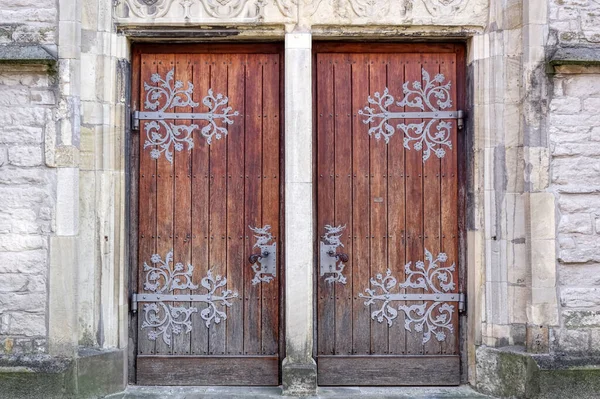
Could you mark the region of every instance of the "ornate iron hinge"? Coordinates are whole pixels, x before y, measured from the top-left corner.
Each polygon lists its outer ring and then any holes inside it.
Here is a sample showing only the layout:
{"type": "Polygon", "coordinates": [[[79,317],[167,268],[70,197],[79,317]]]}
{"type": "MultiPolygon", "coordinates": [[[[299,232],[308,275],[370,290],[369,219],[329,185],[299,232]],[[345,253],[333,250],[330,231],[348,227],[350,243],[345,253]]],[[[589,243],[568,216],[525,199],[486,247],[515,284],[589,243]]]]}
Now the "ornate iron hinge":
{"type": "Polygon", "coordinates": [[[194,85],[189,81],[185,89],[182,81],[174,81],[174,69],[171,69],[164,78],[159,73],[154,73],[151,77],[151,83],[144,82],[144,88],[146,95],[143,112],[135,111],[132,115],[132,130],[140,130],[140,120],[148,121],[144,127],[146,138],[143,149],[150,148],[150,156],[154,159],[158,159],[163,152],[167,161],[173,163],[173,151],[181,152],[186,144],[189,151],[194,147],[193,132],[199,128],[198,124],[182,123],[175,124],[171,121],[196,120],[202,120],[208,123],[199,131],[205,139],[207,144],[211,144],[213,139],[219,140],[228,134],[226,126],[234,123],[232,118],[239,115],[238,111],[232,112],[232,107],[228,106],[229,98],[220,93],[214,95],[212,89],[208,89],[208,93],[202,100],[202,104],[207,108],[209,112],[168,112],[176,107],[200,107],[199,103],[192,100],[194,85]]]}
{"type": "Polygon", "coordinates": [[[387,145],[397,129],[404,133],[403,146],[410,151],[410,143],[415,150],[423,150],[423,163],[429,158],[432,152],[439,158],[443,158],[446,153],[445,148],[452,149],[451,134],[452,124],[445,121],[451,119],[457,120],[457,126],[459,130],[463,128],[465,115],[464,111],[443,111],[452,107],[451,91],[451,82],[444,83],[445,78],[443,74],[438,74],[432,79],[426,70],[422,68],[422,81],[414,81],[409,88],[409,82],[403,83],[403,99],[396,102],[386,86],[383,93],[376,92],[373,98],[369,96],[367,100],[369,104],[363,110],[359,110],[359,114],[365,116],[363,123],[373,125],[367,132],[377,140],[384,138],[387,145]],[[391,112],[387,108],[394,104],[399,107],[417,108],[421,110],[416,112],[405,111],[399,112],[391,112]],[[426,119],[427,121],[408,123],[401,123],[394,126],[390,121],[396,119],[426,119]]]}
{"type": "Polygon", "coordinates": [[[379,274],[369,280],[372,288],[365,289],[365,294],[362,293],[358,296],[365,299],[365,306],[374,305],[375,309],[371,314],[372,319],[381,323],[385,320],[390,328],[393,324],[393,320],[397,318],[399,310],[405,313],[404,326],[406,330],[411,331],[423,332],[423,343],[427,343],[433,335],[440,342],[445,341],[447,332],[453,332],[452,316],[456,310],[454,303],[458,304],[458,311],[464,311],[465,305],[465,294],[452,292],[457,288],[453,280],[453,274],[456,269],[454,263],[450,266],[442,266],[441,263],[446,262],[448,258],[445,253],[441,253],[434,259],[432,254],[425,249],[425,258],[427,265],[422,261],[416,262],[413,269],[411,261],[405,265],[406,280],[399,284],[397,280],[388,269],[385,275],[379,274]],[[411,293],[389,292],[396,287],[403,289],[423,289],[424,293],[411,293]],[[415,301],[423,303],[405,305],[406,301],[415,301]],[[400,302],[400,305],[393,306],[393,302],[400,302]]]}
{"type": "Polygon", "coordinates": [[[229,301],[239,297],[238,293],[226,289],[227,278],[214,274],[209,270],[206,275],[201,281],[201,286],[209,292],[205,294],[173,294],[173,290],[194,290],[200,288],[192,280],[193,266],[189,263],[186,269],[180,261],[172,267],[173,259],[173,250],[167,253],[164,261],[158,253],[151,256],[151,266],[144,262],[145,280],[143,287],[149,293],[133,293],[132,298],[131,310],[135,313],[138,309],[138,303],[144,303],[142,329],[149,328],[148,339],[155,340],[160,336],[166,345],[170,347],[172,334],[180,334],[185,327],[185,333],[190,333],[192,329],[192,315],[199,312],[196,306],[175,306],[167,302],[199,302],[204,303],[208,306],[198,313],[208,329],[213,323],[217,324],[226,319],[228,315],[218,305],[229,307],[233,304],[229,301]]]}

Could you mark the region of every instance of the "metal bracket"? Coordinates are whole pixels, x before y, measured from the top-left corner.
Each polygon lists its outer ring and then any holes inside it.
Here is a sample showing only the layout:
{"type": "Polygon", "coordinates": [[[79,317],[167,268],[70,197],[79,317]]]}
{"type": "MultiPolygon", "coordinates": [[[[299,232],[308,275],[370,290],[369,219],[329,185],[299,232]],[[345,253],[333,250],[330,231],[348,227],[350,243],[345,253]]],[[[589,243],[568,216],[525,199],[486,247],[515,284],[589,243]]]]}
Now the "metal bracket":
{"type": "Polygon", "coordinates": [[[464,313],[466,310],[466,294],[462,293],[459,293],[458,306],[459,313],[464,313]]]}
{"type": "Polygon", "coordinates": [[[255,274],[251,284],[256,285],[262,282],[268,283],[274,279],[277,275],[277,266],[276,262],[277,256],[277,247],[276,242],[270,243],[273,239],[273,237],[269,230],[271,229],[271,225],[266,225],[262,228],[248,227],[256,234],[255,237],[257,241],[253,247],[259,249],[260,253],[251,255],[248,260],[255,274]]]}
{"type": "Polygon", "coordinates": [[[131,114],[131,130],[134,131],[139,131],[140,126],[140,122],[139,111],[133,111],[131,114]]]}
{"type": "Polygon", "coordinates": [[[320,241],[320,276],[331,275],[324,280],[330,284],[338,282],[345,285],[347,281],[345,276],[343,275],[344,265],[349,260],[348,255],[341,253],[337,253],[337,249],[344,246],[343,245],[340,239],[342,233],[346,226],[341,225],[336,227],[329,225],[325,226],[326,233],[323,237],[324,242],[320,241]]]}

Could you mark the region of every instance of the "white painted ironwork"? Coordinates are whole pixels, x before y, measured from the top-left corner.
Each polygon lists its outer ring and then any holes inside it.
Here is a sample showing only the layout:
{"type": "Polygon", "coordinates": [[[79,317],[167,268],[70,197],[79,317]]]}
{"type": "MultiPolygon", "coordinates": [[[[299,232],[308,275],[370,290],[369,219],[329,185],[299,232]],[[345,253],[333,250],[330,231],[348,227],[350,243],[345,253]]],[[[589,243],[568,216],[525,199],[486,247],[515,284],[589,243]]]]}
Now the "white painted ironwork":
{"type": "Polygon", "coordinates": [[[452,317],[456,307],[450,303],[460,303],[464,301],[464,295],[457,293],[450,293],[457,288],[453,280],[455,264],[445,267],[439,265],[449,259],[445,253],[440,253],[435,260],[429,250],[425,250],[425,258],[428,263],[426,267],[424,261],[415,262],[415,269],[412,268],[412,262],[407,263],[405,267],[406,281],[399,284],[388,268],[385,276],[379,274],[369,280],[373,288],[365,290],[366,294],[359,294],[360,297],[366,299],[365,306],[376,305],[378,308],[372,312],[371,317],[381,323],[385,320],[390,328],[393,324],[393,320],[397,318],[399,309],[405,313],[405,330],[423,332],[423,343],[427,343],[433,334],[438,342],[444,341],[447,337],[446,332],[453,332],[452,317]],[[421,289],[429,293],[394,293],[389,291],[396,287],[404,289],[408,288],[421,289]],[[408,305],[401,304],[395,308],[391,302],[425,301],[422,303],[408,305]]]}
{"type": "Polygon", "coordinates": [[[257,235],[253,235],[257,240],[253,247],[254,248],[259,248],[260,254],[251,255],[249,260],[252,265],[252,269],[255,274],[252,280],[252,285],[260,284],[261,282],[268,283],[272,281],[276,277],[277,273],[276,261],[277,255],[276,242],[271,242],[273,237],[270,231],[271,227],[270,225],[266,225],[261,228],[247,226],[257,235]]]}
{"type": "Polygon", "coordinates": [[[320,276],[330,275],[324,279],[329,284],[337,283],[346,284],[348,279],[342,274],[345,267],[344,263],[348,260],[346,254],[339,254],[336,252],[339,246],[344,247],[344,246],[340,239],[346,227],[345,225],[334,226],[326,225],[325,228],[326,232],[320,244],[320,276]]]}
{"type": "Polygon", "coordinates": [[[451,91],[451,82],[444,83],[445,78],[444,74],[438,74],[432,79],[426,70],[422,69],[422,81],[414,81],[410,86],[408,81],[403,84],[403,91],[404,97],[397,102],[386,87],[382,93],[376,92],[373,97],[368,97],[369,105],[360,110],[358,114],[366,116],[362,123],[375,125],[369,129],[369,135],[373,136],[378,140],[383,138],[387,144],[398,129],[404,133],[403,144],[406,149],[410,149],[410,144],[416,150],[423,150],[423,163],[429,158],[432,152],[439,158],[443,158],[447,152],[445,148],[452,149],[451,134],[452,124],[446,119],[457,119],[460,129],[463,115],[463,111],[442,111],[452,107],[451,91]],[[399,107],[419,108],[422,112],[411,112],[407,111],[397,112],[388,111],[388,107],[394,104],[399,107]],[[390,121],[395,119],[429,119],[427,121],[397,124],[395,128],[390,121]]]}
{"type": "Polygon", "coordinates": [[[158,253],[151,256],[152,267],[144,261],[145,280],[144,289],[152,293],[134,294],[132,306],[135,312],[138,302],[146,302],[143,307],[144,317],[141,329],[149,328],[148,337],[151,341],[161,337],[163,341],[170,348],[172,334],[190,333],[192,329],[191,316],[199,311],[197,307],[174,306],[165,302],[175,301],[182,302],[198,302],[207,303],[207,307],[200,311],[200,317],[204,320],[206,327],[210,328],[213,323],[219,323],[227,318],[226,313],[218,308],[217,304],[228,308],[233,304],[229,301],[239,297],[238,293],[225,289],[227,279],[219,275],[213,276],[212,271],[208,271],[206,276],[201,281],[201,286],[209,292],[201,295],[173,294],[174,290],[198,289],[198,285],[193,284],[192,280],[193,266],[188,263],[187,270],[181,262],[175,264],[172,271],[170,265],[173,261],[173,250],[167,253],[164,261],[158,253]]]}
{"type": "Polygon", "coordinates": [[[174,69],[170,69],[163,80],[160,74],[154,73],[151,77],[152,85],[144,81],[144,88],[146,92],[145,109],[152,111],[136,112],[134,116],[137,120],[147,120],[144,129],[146,133],[144,148],[152,147],[150,154],[153,159],[158,159],[163,152],[169,162],[173,163],[173,149],[179,152],[183,150],[186,143],[189,151],[194,147],[192,133],[200,127],[195,124],[175,124],[169,121],[178,120],[204,120],[209,122],[199,131],[206,139],[208,146],[212,143],[213,138],[218,140],[227,134],[227,129],[217,124],[218,120],[225,125],[229,125],[233,123],[232,117],[239,115],[238,111],[232,112],[232,108],[227,106],[229,99],[221,93],[214,95],[212,89],[208,89],[208,95],[203,98],[202,103],[210,111],[203,113],[185,113],[167,112],[175,107],[198,107],[200,104],[193,101],[192,96],[194,87],[192,83],[188,81],[186,89],[182,81],[174,81],[174,69]]]}

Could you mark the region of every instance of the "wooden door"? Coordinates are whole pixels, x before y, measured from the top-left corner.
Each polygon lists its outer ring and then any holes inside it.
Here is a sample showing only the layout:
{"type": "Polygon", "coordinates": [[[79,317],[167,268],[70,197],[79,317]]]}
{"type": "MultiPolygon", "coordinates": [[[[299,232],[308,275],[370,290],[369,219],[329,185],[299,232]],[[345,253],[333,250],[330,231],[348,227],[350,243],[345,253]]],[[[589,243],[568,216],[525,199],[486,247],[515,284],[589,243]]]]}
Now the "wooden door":
{"type": "Polygon", "coordinates": [[[460,383],[459,338],[459,313],[462,285],[459,275],[459,162],[461,151],[458,111],[462,105],[463,47],[453,45],[324,45],[316,47],[316,93],[317,227],[320,244],[317,269],[317,338],[318,380],[320,385],[451,385],[460,383]]]}
{"type": "Polygon", "coordinates": [[[195,45],[142,47],[136,50],[134,60],[133,105],[139,126],[134,158],[139,160],[136,173],[138,199],[134,242],[137,246],[133,290],[134,323],[137,339],[135,374],[137,384],[166,385],[278,385],[280,356],[280,309],[282,280],[280,188],[283,183],[280,155],[280,76],[281,63],[279,47],[254,45],[238,46],[195,45]]]}

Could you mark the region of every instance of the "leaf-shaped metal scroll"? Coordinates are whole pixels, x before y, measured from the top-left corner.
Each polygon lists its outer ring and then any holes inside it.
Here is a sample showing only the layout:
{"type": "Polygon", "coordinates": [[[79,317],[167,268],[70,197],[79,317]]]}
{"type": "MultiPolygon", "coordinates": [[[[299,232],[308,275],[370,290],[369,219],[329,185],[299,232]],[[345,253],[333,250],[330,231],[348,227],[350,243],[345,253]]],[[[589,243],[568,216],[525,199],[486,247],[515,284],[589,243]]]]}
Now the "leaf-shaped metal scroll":
{"type": "Polygon", "coordinates": [[[421,81],[407,82],[403,83],[403,91],[404,97],[397,103],[386,87],[382,93],[376,92],[373,97],[368,97],[368,104],[363,110],[359,110],[359,114],[366,116],[362,123],[374,125],[369,129],[369,134],[379,141],[382,137],[387,144],[398,128],[404,135],[403,144],[406,149],[410,149],[411,143],[414,150],[423,150],[423,162],[430,157],[432,152],[439,158],[443,158],[447,152],[445,148],[452,149],[451,136],[452,124],[442,119],[458,119],[459,113],[455,111],[442,111],[452,107],[451,92],[451,82],[444,83],[445,78],[444,74],[438,74],[432,79],[426,70],[422,68],[422,78],[424,85],[421,81]],[[388,111],[388,107],[394,104],[399,107],[419,108],[421,112],[394,112],[388,111]],[[428,121],[398,124],[394,127],[390,121],[394,119],[428,119],[428,121]]]}
{"type": "Polygon", "coordinates": [[[378,274],[370,280],[371,288],[365,289],[366,294],[358,294],[362,298],[366,298],[365,306],[376,305],[377,307],[371,314],[372,319],[381,323],[385,321],[390,328],[393,324],[393,320],[397,318],[399,309],[405,313],[405,330],[423,332],[423,343],[427,343],[433,335],[440,342],[446,340],[446,331],[453,332],[452,317],[455,307],[449,303],[458,302],[460,297],[458,293],[448,293],[456,288],[453,280],[454,264],[444,268],[438,264],[449,259],[445,253],[440,253],[435,260],[429,251],[425,250],[426,265],[422,260],[415,263],[416,270],[413,269],[410,262],[405,265],[406,281],[399,284],[388,268],[386,275],[378,274]],[[397,286],[401,288],[422,288],[427,293],[421,294],[407,294],[389,292],[397,286]],[[426,301],[420,304],[408,305],[401,304],[396,308],[391,305],[391,302],[400,302],[413,301],[426,301]],[[438,310],[437,314],[433,315],[436,308],[438,310]]]}

